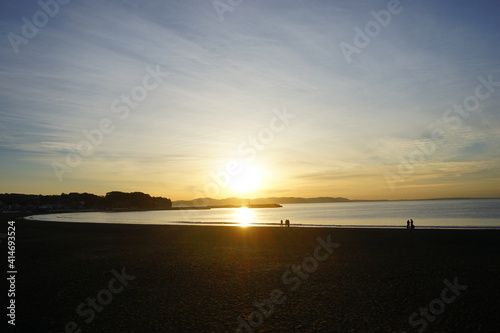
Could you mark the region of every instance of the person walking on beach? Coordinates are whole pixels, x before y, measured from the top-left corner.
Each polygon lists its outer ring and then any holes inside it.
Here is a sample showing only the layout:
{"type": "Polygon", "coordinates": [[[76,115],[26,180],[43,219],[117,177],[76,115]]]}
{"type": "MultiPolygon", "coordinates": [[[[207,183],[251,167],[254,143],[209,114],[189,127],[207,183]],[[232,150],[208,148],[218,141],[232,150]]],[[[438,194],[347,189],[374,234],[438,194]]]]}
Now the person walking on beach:
{"type": "Polygon", "coordinates": [[[410,220],[407,220],[407,224],[406,228],[409,229],[410,229],[410,220]]]}
{"type": "Polygon", "coordinates": [[[288,219],[284,222],[286,223],[286,227],[290,227],[290,221],[288,219]]]}
{"type": "Polygon", "coordinates": [[[281,220],[281,224],[280,227],[283,227],[283,220],[281,220]]]}
{"type": "Polygon", "coordinates": [[[414,220],[410,219],[410,226],[412,230],[416,228],[415,227],[413,223],[413,221],[414,220]]]}

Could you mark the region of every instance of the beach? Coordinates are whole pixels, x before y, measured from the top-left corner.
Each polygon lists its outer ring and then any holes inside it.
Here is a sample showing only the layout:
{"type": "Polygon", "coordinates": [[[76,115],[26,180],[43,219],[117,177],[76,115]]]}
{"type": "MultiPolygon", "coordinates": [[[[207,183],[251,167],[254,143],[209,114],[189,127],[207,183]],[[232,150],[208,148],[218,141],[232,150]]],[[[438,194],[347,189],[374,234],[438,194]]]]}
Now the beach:
{"type": "MultiPolygon", "coordinates": [[[[500,235],[499,230],[436,230],[317,228],[175,226],[44,222],[16,219],[16,262],[18,269],[16,284],[16,332],[237,332],[319,332],[495,332],[500,327],[498,294],[500,235]]],[[[2,217],[3,227],[10,218],[2,217]]]]}

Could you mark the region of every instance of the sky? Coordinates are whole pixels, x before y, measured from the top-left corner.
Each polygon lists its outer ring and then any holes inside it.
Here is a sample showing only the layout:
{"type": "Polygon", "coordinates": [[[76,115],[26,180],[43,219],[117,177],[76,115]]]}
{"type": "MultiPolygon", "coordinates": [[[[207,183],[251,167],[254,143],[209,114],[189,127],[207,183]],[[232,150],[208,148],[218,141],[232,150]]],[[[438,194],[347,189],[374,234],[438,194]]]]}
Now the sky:
{"type": "Polygon", "coordinates": [[[368,1],[270,0],[98,1],[68,0],[16,1],[10,0],[0,3],[0,193],[56,194],[74,192],[88,192],[102,195],[110,191],[139,191],[176,200],[199,198],[294,196],[300,197],[339,196],[354,199],[412,199],[450,197],[500,197],[500,4],[494,1],[368,1]]]}

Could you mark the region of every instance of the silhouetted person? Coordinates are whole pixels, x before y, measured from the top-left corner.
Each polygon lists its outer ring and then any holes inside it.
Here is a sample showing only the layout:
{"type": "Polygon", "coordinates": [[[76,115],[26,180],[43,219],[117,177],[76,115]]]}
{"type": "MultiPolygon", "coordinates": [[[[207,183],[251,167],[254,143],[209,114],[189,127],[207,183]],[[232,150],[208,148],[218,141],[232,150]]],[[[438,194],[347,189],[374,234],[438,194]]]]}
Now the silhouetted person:
{"type": "Polygon", "coordinates": [[[290,221],[288,219],[284,222],[286,223],[286,227],[290,227],[290,221]]]}
{"type": "Polygon", "coordinates": [[[407,224],[406,228],[409,229],[411,228],[410,224],[410,220],[407,220],[407,224]]]}
{"type": "Polygon", "coordinates": [[[412,230],[416,228],[415,227],[413,223],[413,221],[414,220],[410,219],[410,226],[412,230]]]}
{"type": "Polygon", "coordinates": [[[283,227],[283,220],[281,220],[281,224],[280,227],[283,227]]]}

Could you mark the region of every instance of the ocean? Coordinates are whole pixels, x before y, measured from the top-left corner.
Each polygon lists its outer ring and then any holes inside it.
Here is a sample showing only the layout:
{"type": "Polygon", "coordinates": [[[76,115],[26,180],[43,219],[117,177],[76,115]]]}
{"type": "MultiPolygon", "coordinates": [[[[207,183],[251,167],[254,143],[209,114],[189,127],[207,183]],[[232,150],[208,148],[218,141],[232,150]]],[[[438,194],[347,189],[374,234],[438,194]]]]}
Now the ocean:
{"type": "Polygon", "coordinates": [[[320,203],[314,204],[285,204],[280,208],[223,208],[196,210],[165,210],[130,212],[87,212],[35,215],[26,218],[33,220],[68,222],[110,223],[143,224],[171,224],[194,225],[264,226],[279,226],[281,220],[290,219],[292,227],[358,227],[381,228],[405,228],[407,219],[413,219],[416,228],[489,229],[500,229],[500,199],[456,199],[450,200],[381,201],[369,202],[320,203]]]}

